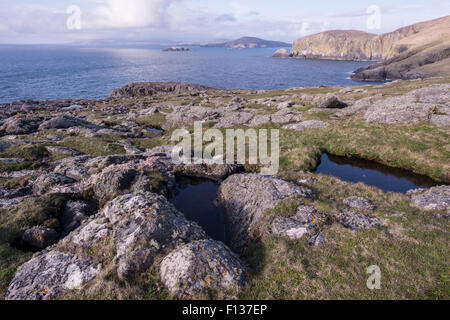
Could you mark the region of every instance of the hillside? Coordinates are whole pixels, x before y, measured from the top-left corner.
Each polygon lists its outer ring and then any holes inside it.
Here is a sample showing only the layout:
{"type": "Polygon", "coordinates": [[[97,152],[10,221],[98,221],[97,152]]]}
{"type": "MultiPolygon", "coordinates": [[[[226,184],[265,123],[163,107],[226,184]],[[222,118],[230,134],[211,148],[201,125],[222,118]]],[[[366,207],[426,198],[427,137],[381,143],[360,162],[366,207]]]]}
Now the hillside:
{"type": "Polygon", "coordinates": [[[222,43],[215,43],[204,45],[202,47],[218,47],[222,48],[241,49],[264,48],[288,47],[292,46],[291,44],[283,42],[266,40],[258,38],[252,37],[243,37],[236,40],[222,43]]]}
{"type": "Polygon", "coordinates": [[[294,42],[290,54],[293,58],[306,59],[322,59],[368,61],[380,61],[380,63],[357,70],[351,78],[358,80],[411,79],[445,75],[450,73],[449,61],[450,51],[450,16],[449,16],[404,27],[389,33],[379,35],[353,30],[338,30],[324,32],[299,39],[294,42]]]}
{"type": "Polygon", "coordinates": [[[376,40],[383,51],[383,62],[357,70],[351,78],[355,80],[375,80],[398,79],[412,79],[450,75],[450,16],[421,23],[402,28],[390,33],[379,36],[376,40]]]}
{"type": "Polygon", "coordinates": [[[314,59],[352,60],[379,60],[381,57],[381,51],[372,40],[377,37],[375,34],[367,33],[362,31],[350,30],[334,30],[313,35],[296,40],[293,45],[291,50],[291,54],[293,58],[314,59]]]}

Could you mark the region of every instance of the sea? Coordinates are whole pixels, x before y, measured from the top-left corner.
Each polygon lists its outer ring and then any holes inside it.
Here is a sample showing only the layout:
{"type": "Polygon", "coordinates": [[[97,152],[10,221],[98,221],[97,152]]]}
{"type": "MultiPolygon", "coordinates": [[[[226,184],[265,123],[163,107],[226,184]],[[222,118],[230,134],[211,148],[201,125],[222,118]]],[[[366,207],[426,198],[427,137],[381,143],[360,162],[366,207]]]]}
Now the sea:
{"type": "Polygon", "coordinates": [[[330,86],[348,86],[364,84],[350,79],[352,72],[359,68],[371,62],[282,59],[271,57],[277,48],[237,50],[222,48],[211,48],[193,47],[187,52],[162,52],[163,46],[158,46],[131,48],[127,47],[118,48],[42,45],[20,45],[8,46],[2,45],[0,49],[0,103],[21,100],[81,99],[101,98],[108,96],[112,90],[128,83],[148,81],[174,81],[206,85],[211,87],[227,89],[235,88],[257,90],[290,88],[294,87],[323,85],[330,86]]]}

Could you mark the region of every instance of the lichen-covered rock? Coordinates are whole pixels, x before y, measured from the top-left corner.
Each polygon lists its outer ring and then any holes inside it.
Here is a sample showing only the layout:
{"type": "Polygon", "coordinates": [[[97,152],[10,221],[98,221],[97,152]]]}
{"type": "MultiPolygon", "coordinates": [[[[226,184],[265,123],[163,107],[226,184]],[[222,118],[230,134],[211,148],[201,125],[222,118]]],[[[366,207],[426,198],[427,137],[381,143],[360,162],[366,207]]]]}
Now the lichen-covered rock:
{"type": "Polygon", "coordinates": [[[314,235],[308,240],[308,244],[312,246],[320,246],[324,245],[326,241],[326,237],[321,233],[319,233],[314,235]]]}
{"type": "Polygon", "coordinates": [[[323,108],[336,108],[341,109],[347,107],[347,104],[339,100],[339,99],[336,95],[332,93],[327,93],[329,94],[322,95],[318,95],[312,100],[312,104],[318,107],[323,108]]]}
{"type": "Polygon", "coordinates": [[[45,174],[38,177],[34,183],[33,186],[33,192],[38,195],[42,195],[46,193],[56,186],[69,184],[75,182],[75,180],[57,173],[48,173],[50,174],[45,174]]]}
{"type": "Polygon", "coordinates": [[[297,240],[303,237],[308,231],[307,226],[301,222],[291,218],[284,217],[278,216],[272,222],[270,226],[271,232],[274,236],[279,237],[283,237],[288,238],[292,240],[297,240]]]}
{"type": "Polygon", "coordinates": [[[81,201],[67,201],[65,206],[59,217],[62,230],[66,233],[69,233],[74,230],[81,225],[81,222],[89,217],[93,212],[95,208],[91,205],[85,202],[81,201]]]}
{"type": "Polygon", "coordinates": [[[306,121],[301,122],[297,123],[294,123],[283,126],[283,128],[288,129],[299,131],[305,130],[308,129],[313,129],[324,128],[329,126],[329,124],[319,120],[308,120],[306,121]]]}
{"type": "Polygon", "coordinates": [[[87,179],[90,175],[85,165],[89,160],[93,159],[95,158],[91,156],[83,155],[84,156],[79,156],[68,158],[63,159],[56,162],[54,164],[55,167],[54,172],[71,178],[77,180],[87,179]]]}
{"type": "Polygon", "coordinates": [[[151,187],[148,179],[135,169],[113,169],[111,170],[107,170],[98,175],[93,187],[93,191],[97,199],[99,199],[102,204],[112,199],[121,194],[130,193],[134,191],[151,191],[151,187]]]}
{"type": "Polygon", "coordinates": [[[252,113],[244,112],[232,112],[230,113],[226,113],[221,117],[218,120],[217,124],[214,125],[214,128],[230,128],[235,126],[242,125],[246,124],[252,119],[253,115],[252,113]]]}
{"type": "Polygon", "coordinates": [[[199,121],[216,121],[222,116],[223,110],[219,109],[210,108],[204,107],[193,107],[185,106],[183,107],[176,107],[172,113],[166,115],[166,123],[161,127],[166,130],[173,128],[181,129],[182,128],[188,128],[194,125],[194,122],[199,121]]]}
{"type": "Polygon", "coordinates": [[[78,156],[82,154],[81,152],[68,148],[56,146],[47,146],[46,149],[50,154],[55,155],[61,155],[78,156]]]}
{"type": "Polygon", "coordinates": [[[13,279],[8,288],[6,295],[6,300],[43,300],[56,298],[61,293],[66,290],[74,290],[79,289],[82,285],[96,276],[101,269],[101,265],[95,265],[88,259],[81,259],[72,255],[55,251],[50,251],[36,257],[27,262],[18,269],[13,279]]]}
{"type": "Polygon", "coordinates": [[[43,122],[39,127],[39,130],[54,129],[64,129],[77,126],[89,128],[94,129],[98,129],[98,127],[84,120],[67,115],[60,115],[43,122]]]}
{"type": "Polygon", "coordinates": [[[243,286],[245,282],[246,270],[243,264],[235,254],[230,249],[220,242],[209,240],[195,241],[180,247],[173,251],[162,260],[160,268],[161,279],[171,294],[181,297],[189,296],[204,289],[216,290],[223,293],[227,294],[231,297],[236,296],[243,286]]]}
{"type": "Polygon", "coordinates": [[[175,246],[189,241],[203,239],[207,238],[206,234],[196,223],[186,220],[183,214],[177,211],[174,206],[167,201],[164,197],[148,192],[144,193],[138,192],[117,197],[106,205],[101,213],[108,218],[113,228],[113,238],[116,245],[117,256],[130,252],[138,246],[154,247],[159,250],[175,246]]]}
{"type": "Polygon", "coordinates": [[[366,229],[375,226],[381,226],[381,221],[377,218],[366,215],[350,210],[341,210],[337,216],[337,219],[343,226],[352,230],[366,229]]]}
{"type": "Polygon", "coordinates": [[[120,279],[125,281],[131,279],[136,275],[140,274],[146,271],[151,265],[154,257],[157,251],[155,248],[141,248],[125,254],[120,257],[117,264],[117,273],[120,279]]]}
{"type": "Polygon", "coordinates": [[[345,199],[344,199],[343,203],[347,205],[349,207],[353,209],[362,210],[375,210],[376,207],[375,207],[371,201],[365,198],[353,196],[345,199]]]}
{"type": "Polygon", "coordinates": [[[385,99],[377,101],[370,107],[365,114],[365,119],[369,122],[392,124],[395,123],[410,123],[431,120],[440,126],[441,122],[444,126],[446,117],[450,115],[450,107],[448,103],[450,96],[449,92],[450,85],[434,85],[416,90],[410,92],[404,95],[385,99]]]}
{"type": "Polygon", "coordinates": [[[0,130],[4,131],[7,134],[28,134],[36,131],[43,119],[38,117],[23,118],[19,118],[11,117],[1,126],[0,130]]]}
{"type": "Polygon", "coordinates": [[[411,197],[411,205],[422,210],[438,210],[445,211],[450,214],[450,186],[439,186],[437,187],[433,187],[429,189],[424,190],[424,189],[413,190],[408,193],[411,197]]]}
{"type": "Polygon", "coordinates": [[[178,94],[197,95],[202,92],[208,89],[208,87],[199,85],[194,85],[182,83],[172,82],[145,82],[143,83],[135,83],[126,85],[120,88],[116,89],[111,93],[111,97],[122,98],[140,97],[149,96],[159,95],[164,94],[178,94]]]}
{"type": "Polygon", "coordinates": [[[300,205],[297,209],[295,216],[293,217],[295,220],[300,222],[304,224],[308,224],[315,223],[318,219],[317,210],[313,207],[304,205],[300,205]]]}
{"type": "Polygon", "coordinates": [[[274,207],[281,201],[288,198],[297,196],[304,197],[312,197],[312,192],[308,189],[278,178],[256,174],[235,174],[227,178],[220,186],[218,194],[219,199],[226,209],[227,213],[227,217],[230,227],[230,242],[234,248],[241,248],[248,240],[249,229],[257,223],[263,216],[264,212],[274,207]]]}
{"type": "Polygon", "coordinates": [[[59,236],[55,230],[46,227],[40,226],[35,226],[25,231],[22,237],[22,242],[27,246],[32,248],[36,250],[41,250],[54,243],[58,240],[59,236]]]}

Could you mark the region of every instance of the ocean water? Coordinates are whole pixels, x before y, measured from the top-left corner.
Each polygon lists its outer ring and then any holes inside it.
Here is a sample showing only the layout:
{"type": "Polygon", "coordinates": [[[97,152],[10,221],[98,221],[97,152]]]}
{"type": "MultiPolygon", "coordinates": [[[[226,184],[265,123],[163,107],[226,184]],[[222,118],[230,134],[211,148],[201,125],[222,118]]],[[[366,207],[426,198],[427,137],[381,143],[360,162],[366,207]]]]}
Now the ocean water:
{"type": "Polygon", "coordinates": [[[101,98],[109,95],[112,90],[127,83],[145,81],[175,81],[200,84],[218,88],[267,89],[277,89],[301,86],[328,85],[355,85],[362,84],[349,78],[352,71],[369,64],[368,62],[279,59],[271,57],[276,48],[241,50],[233,50],[222,48],[191,48],[191,52],[162,52],[163,47],[141,48],[86,48],[63,46],[0,46],[0,102],[31,99],[36,100],[70,98],[101,98]]]}

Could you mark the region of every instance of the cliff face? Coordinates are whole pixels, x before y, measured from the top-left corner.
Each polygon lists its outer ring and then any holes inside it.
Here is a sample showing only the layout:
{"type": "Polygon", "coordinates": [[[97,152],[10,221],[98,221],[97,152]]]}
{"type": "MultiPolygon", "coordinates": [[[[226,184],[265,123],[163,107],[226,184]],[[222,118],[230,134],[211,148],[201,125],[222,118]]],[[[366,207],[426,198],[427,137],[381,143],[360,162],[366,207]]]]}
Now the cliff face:
{"type": "Polygon", "coordinates": [[[401,28],[395,31],[381,35],[377,35],[360,31],[348,30],[329,31],[302,38],[295,41],[290,53],[292,57],[303,59],[321,59],[367,61],[380,61],[379,64],[357,70],[352,78],[358,80],[410,79],[444,75],[448,75],[450,71],[449,63],[450,55],[450,15],[442,18],[424,22],[401,28]]]}
{"type": "Polygon", "coordinates": [[[351,78],[355,80],[374,80],[413,79],[440,76],[445,76],[450,74],[450,16],[421,23],[399,29],[393,32],[378,36],[375,40],[382,49],[382,62],[378,64],[373,65],[357,70],[351,78]]]}
{"type": "Polygon", "coordinates": [[[355,60],[380,60],[382,54],[380,49],[373,40],[377,37],[375,34],[352,30],[336,30],[334,31],[329,31],[306,37],[296,40],[293,45],[291,50],[291,54],[294,58],[313,59],[355,60]]]}

